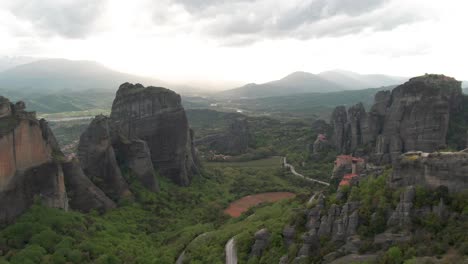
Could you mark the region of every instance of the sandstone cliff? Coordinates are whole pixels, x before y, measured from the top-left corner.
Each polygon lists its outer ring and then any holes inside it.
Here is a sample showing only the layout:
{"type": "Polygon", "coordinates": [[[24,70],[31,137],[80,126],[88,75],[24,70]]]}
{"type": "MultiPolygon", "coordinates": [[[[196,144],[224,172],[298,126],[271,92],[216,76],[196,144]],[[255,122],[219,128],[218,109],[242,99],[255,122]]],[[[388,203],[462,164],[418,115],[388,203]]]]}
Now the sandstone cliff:
{"type": "Polygon", "coordinates": [[[461,83],[452,78],[441,75],[427,75],[413,78],[404,84],[397,87],[391,92],[383,91],[376,94],[375,103],[367,113],[361,103],[346,110],[344,107],[337,107],[333,113],[331,123],[334,127],[334,140],[336,149],[342,153],[362,152],[367,154],[372,153],[371,158],[377,162],[389,162],[396,159],[400,154],[409,151],[421,151],[430,152],[447,147],[446,142],[450,118],[454,114],[460,111],[462,107],[462,101],[461,83]]]}
{"type": "MultiPolygon", "coordinates": [[[[37,120],[34,112],[26,112],[24,103],[20,102],[13,104],[6,98],[0,96],[0,225],[11,222],[28,208],[33,203],[35,199],[39,199],[44,205],[67,210],[69,206],[69,199],[72,208],[86,211],[96,208],[95,204],[88,203],[75,208],[75,197],[89,197],[89,191],[94,188],[99,191],[92,183],[85,184],[83,189],[68,185],[68,180],[75,178],[64,170],[64,157],[59,148],[56,140],[45,120],[37,120]]],[[[111,202],[100,208],[105,209],[115,206],[111,202]]],[[[76,171],[82,171],[79,166],[76,171]]],[[[89,201],[94,199],[90,197],[89,201]]]]}
{"type": "Polygon", "coordinates": [[[4,224],[11,221],[25,210],[32,204],[35,197],[40,197],[44,204],[53,207],[68,209],[68,204],[67,195],[65,189],[64,176],[60,164],[54,161],[53,156],[53,150],[46,140],[44,140],[40,122],[35,117],[35,113],[24,111],[24,103],[18,103],[14,106],[7,98],[0,97],[0,180],[0,224],[4,224]]]}

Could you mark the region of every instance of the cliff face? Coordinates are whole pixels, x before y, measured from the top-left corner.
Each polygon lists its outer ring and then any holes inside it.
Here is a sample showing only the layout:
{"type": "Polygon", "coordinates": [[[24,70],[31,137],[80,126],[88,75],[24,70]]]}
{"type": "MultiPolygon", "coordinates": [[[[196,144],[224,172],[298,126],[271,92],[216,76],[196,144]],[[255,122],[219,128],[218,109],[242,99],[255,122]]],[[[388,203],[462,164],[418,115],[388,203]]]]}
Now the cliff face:
{"type": "Polygon", "coordinates": [[[120,169],[117,163],[116,156],[112,145],[108,118],[104,116],[96,116],[92,121],[86,131],[81,135],[78,147],[78,156],[85,174],[102,190],[111,198],[117,200],[130,194],[127,183],[123,177],[120,169]]]}
{"type": "Polygon", "coordinates": [[[433,153],[413,152],[403,154],[398,158],[394,164],[394,169],[389,181],[392,187],[401,187],[413,185],[419,185],[434,189],[440,186],[447,186],[450,192],[456,192],[464,190],[468,188],[468,152],[437,152],[433,153]]]}
{"type": "Polygon", "coordinates": [[[172,91],[164,88],[156,87],[144,87],[140,84],[132,85],[134,84],[125,83],[120,86],[113,103],[111,115],[110,117],[115,136],[123,137],[129,140],[134,140],[138,139],[146,142],[151,154],[151,159],[154,166],[162,176],[168,177],[178,184],[185,186],[189,184],[193,175],[197,173],[197,165],[195,151],[193,144],[193,136],[189,128],[186,115],[181,103],[181,99],[179,95],[172,91]]]}
{"type": "Polygon", "coordinates": [[[67,209],[68,203],[64,181],[64,176],[60,164],[54,162],[52,155],[53,151],[51,147],[43,137],[43,128],[40,123],[35,117],[35,113],[24,111],[24,104],[20,103],[14,105],[5,98],[0,98],[0,110],[1,114],[0,123],[0,209],[0,224],[4,224],[10,222],[32,204],[35,196],[41,197],[43,203],[49,206],[67,209]]]}
{"type": "MultiPolygon", "coordinates": [[[[8,224],[22,213],[38,198],[44,205],[67,210],[69,206],[69,199],[72,208],[85,211],[96,208],[96,204],[89,203],[83,204],[79,207],[74,206],[76,197],[83,199],[89,198],[90,191],[100,192],[92,183],[83,184],[81,189],[67,183],[74,178],[64,167],[64,158],[59,148],[56,140],[45,120],[37,120],[34,112],[26,112],[24,103],[20,102],[13,104],[7,99],[0,96],[0,225],[8,224]]],[[[109,199],[109,203],[100,208],[106,209],[115,206],[109,199]]],[[[80,172],[82,168],[75,169],[80,172]]],[[[109,198],[103,196],[104,200],[109,198]]],[[[89,201],[95,199],[90,197],[89,201]]]]}
{"type": "Polygon", "coordinates": [[[461,83],[452,78],[441,75],[426,75],[419,77],[413,78],[404,84],[397,87],[391,92],[378,92],[375,97],[375,103],[368,113],[363,109],[362,103],[352,107],[346,112],[345,107],[338,107],[333,113],[331,122],[334,127],[334,139],[337,150],[343,153],[355,152],[360,147],[368,148],[373,154],[373,159],[378,162],[388,162],[395,159],[402,153],[415,150],[429,152],[445,148],[450,116],[459,111],[462,106],[461,101],[462,96],[461,83]]]}

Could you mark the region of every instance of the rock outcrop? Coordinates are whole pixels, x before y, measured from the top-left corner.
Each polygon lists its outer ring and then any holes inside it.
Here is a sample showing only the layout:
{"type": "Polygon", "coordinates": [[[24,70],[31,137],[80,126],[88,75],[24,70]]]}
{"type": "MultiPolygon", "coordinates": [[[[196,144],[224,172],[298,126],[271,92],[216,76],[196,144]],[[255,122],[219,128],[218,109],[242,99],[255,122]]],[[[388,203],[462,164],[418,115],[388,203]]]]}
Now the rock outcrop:
{"type": "Polygon", "coordinates": [[[343,244],[356,235],[359,224],[359,214],[358,216],[359,203],[348,201],[342,207],[335,204],[331,205],[326,213],[322,214],[325,208],[324,196],[320,195],[317,200],[317,204],[307,212],[307,216],[306,229],[308,230],[302,237],[303,242],[298,253],[296,260],[299,260],[300,258],[312,256],[314,252],[318,250],[320,246],[320,238],[328,238],[338,244],[343,244]]]}
{"type": "Polygon", "coordinates": [[[287,249],[288,248],[293,244],[295,239],[296,231],[294,226],[286,226],[283,230],[282,234],[283,238],[283,241],[287,249]]]}
{"type": "Polygon", "coordinates": [[[409,186],[405,191],[401,193],[399,203],[394,211],[388,220],[387,225],[392,227],[407,228],[411,226],[411,220],[413,209],[413,205],[416,193],[414,186],[409,186]]]}
{"type": "Polygon", "coordinates": [[[440,186],[447,186],[450,192],[456,192],[468,189],[468,151],[461,151],[459,152],[436,152],[432,153],[414,152],[406,153],[400,156],[393,165],[394,169],[389,179],[389,185],[396,188],[414,185],[418,185],[427,187],[431,189],[435,189],[440,186]]]}
{"type": "Polygon", "coordinates": [[[255,241],[252,247],[250,256],[253,257],[253,256],[260,257],[262,256],[264,250],[265,250],[269,243],[270,238],[270,234],[268,230],[264,228],[260,230],[255,233],[255,241]]]}
{"type": "Polygon", "coordinates": [[[183,186],[187,186],[190,182],[193,176],[198,173],[198,169],[197,158],[193,144],[193,133],[189,127],[185,111],[181,103],[181,97],[173,91],[159,87],[145,87],[140,84],[123,83],[119,88],[112,106],[112,110],[110,118],[112,127],[113,137],[122,137],[128,140],[141,140],[145,141],[151,154],[151,159],[155,169],[157,169],[161,175],[171,179],[176,183],[183,186]]]}
{"type": "Polygon", "coordinates": [[[346,109],[344,106],[339,106],[334,109],[332,114],[330,122],[333,128],[333,139],[336,150],[340,153],[344,153],[348,152],[349,139],[348,130],[349,132],[348,125],[348,121],[346,109]]]}
{"type": "Polygon", "coordinates": [[[121,139],[114,145],[117,151],[117,159],[120,163],[120,166],[129,170],[142,184],[145,187],[151,191],[159,191],[159,186],[158,182],[156,178],[155,171],[152,163],[150,150],[146,142],[142,140],[133,140],[129,141],[127,140],[121,139]]]}
{"type": "Polygon", "coordinates": [[[130,193],[127,183],[123,177],[120,168],[117,163],[115,152],[112,143],[110,131],[109,120],[107,117],[101,115],[94,118],[85,132],[81,135],[78,147],[78,157],[84,172],[105,194],[114,200],[118,200],[131,194],[130,193]]]}
{"type": "Polygon", "coordinates": [[[88,212],[93,209],[102,213],[108,209],[117,207],[111,199],[106,196],[104,192],[95,185],[93,183],[84,173],[77,159],[74,159],[63,163],[63,167],[64,175],[66,175],[65,180],[70,208],[84,212],[88,212]]]}
{"type": "Polygon", "coordinates": [[[209,150],[219,153],[229,155],[237,155],[241,154],[246,153],[249,147],[251,140],[251,136],[248,123],[246,118],[234,118],[231,122],[225,132],[213,134],[202,138],[195,141],[195,146],[205,146],[209,150]]]}
{"type": "Polygon", "coordinates": [[[45,205],[64,209],[68,209],[68,202],[65,187],[64,176],[60,164],[54,160],[52,148],[44,138],[43,130],[40,123],[35,117],[35,112],[26,112],[24,108],[24,103],[18,103],[14,105],[6,98],[0,97],[0,158],[0,224],[4,224],[10,222],[27,209],[33,202],[35,197],[39,197],[45,205]]]}
{"type": "Polygon", "coordinates": [[[332,115],[331,122],[334,128],[334,141],[336,149],[341,153],[350,153],[358,151],[367,151],[375,162],[387,163],[395,159],[402,153],[409,151],[419,151],[432,152],[445,147],[450,117],[461,109],[462,103],[461,83],[452,78],[441,75],[427,75],[413,78],[404,84],[397,87],[390,92],[386,91],[377,93],[375,97],[375,103],[367,114],[362,104],[355,105],[347,111],[343,106],[337,107],[332,115]]]}
{"type": "Polygon", "coordinates": [[[319,157],[323,154],[326,154],[330,148],[331,147],[329,142],[325,134],[318,134],[316,139],[309,149],[309,152],[311,152],[311,157],[319,157]]]}
{"type": "MultiPolygon", "coordinates": [[[[99,207],[103,210],[113,207],[112,202],[97,207],[93,198],[87,199],[86,203],[76,207],[75,199],[81,199],[88,196],[90,190],[99,193],[99,189],[90,182],[77,189],[76,184],[68,184],[75,178],[68,168],[63,155],[59,148],[57,141],[45,120],[37,120],[34,112],[26,112],[24,103],[20,102],[13,104],[6,98],[0,96],[0,202],[0,226],[11,222],[33,204],[35,199],[39,199],[43,205],[68,210],[70,204],[72,209],[87,211],[99,207]]],[[[81,167],[73,169],[77,174],[81,172],[81,167]]],[[[109,199],[104,196],[101,200],[109,199]]]]}

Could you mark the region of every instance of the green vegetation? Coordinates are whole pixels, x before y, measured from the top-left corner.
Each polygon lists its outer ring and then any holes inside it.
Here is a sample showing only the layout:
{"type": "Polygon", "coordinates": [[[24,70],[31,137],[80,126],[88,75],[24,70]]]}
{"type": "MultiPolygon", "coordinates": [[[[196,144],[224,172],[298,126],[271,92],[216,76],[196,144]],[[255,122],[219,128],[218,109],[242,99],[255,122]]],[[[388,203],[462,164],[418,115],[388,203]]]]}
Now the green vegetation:
{"type": "MultiPolygon", "coordinates": [[[[176,186],[167,180],[161,179],[161,192],[153,193],[146,190],[137,182],[130,179],[134,200],[122,200],[119,207],[102,215],[95,213],[84,214],[76,212],[66,212],[36,204],[15,223],[0,231],[0,249],[3,255],[0,259],[0,263],[39,263],[174,263],[178,255],[190,244],[187,254],[187,259],[192,259],[194,263],[223,263],[223,246],[231,236],[235,235],[239,242],[241,263],[245,263],[249,248],[253,242],[253,233],[263,226],[270,228],[276,233],[271,252],[276,252],[281,245],[278,231],[286,224],[293,209],[305,203],[303,201],[314,189],[314,185],[291,176],[277,166],[269,167],[271,160],[259,161],[238,167],[230,167],[216,166],[206,169],[202,176],[196,178],[190,187],[184,188],[176,186]],[[222,212],[230,202],[246,195],[271,191],[289,191],[298,194],[297,198],[271,205],[265,204],[251,210],[238,219],[231,219],[222,212]],[[204,238],[189,244],[194,238],[205,232],[211,232],[204,238]]],[[[271,255],[266,261],[272,258],[277,259],[277,255],[271,255]]]]}
{"type": "Polygon", "coordinates": [[[89,119],[82,119],[78,120],[74,120],[55,122],[49,122],[49,125],[60,145],[64,153],[67,154],[75,151],[80,137],[82,133],[86,130],[91,120],[89,119]]]}
{"type": "Polygon", "coordinates": [[[273,167],[280,168],[282,164],[282,158],[277,156],[273,157],[270,157],[270,158],[254,160],[242,162],[211,162],[206,163],[204,164],[208,167],[240,167],[261,168],[269,168],[273,167]]]}
{"type": "Polygon", "coordinates": [[[113,99],[115,95],[115,91],[111,90],[101,90],[97,89],[82,91],[60,91],[52,93],[50,92],[34,92],[18,89],[12,90],[4,89],[0,89],[0,94],[8,98],[13,102],[23,100],[26,104],[28,111],[36,111],[40,113],[62,113],[84,111],[95,109],[110,109],[113,99]]]}
{"type": "Polygon", "coordinates": [[[0,135],[4,135],[10,132],[18,126],[19,122],[18,118],[17,118],[14,116],[8,116],[0,119],[0,135]]]}

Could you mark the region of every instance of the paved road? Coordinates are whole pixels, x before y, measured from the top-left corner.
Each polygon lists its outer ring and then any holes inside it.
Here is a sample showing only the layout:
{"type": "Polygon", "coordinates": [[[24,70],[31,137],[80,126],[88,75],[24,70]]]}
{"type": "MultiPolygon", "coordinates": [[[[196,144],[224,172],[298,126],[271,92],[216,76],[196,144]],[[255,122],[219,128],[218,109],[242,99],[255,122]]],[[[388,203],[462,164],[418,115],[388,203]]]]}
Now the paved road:
{"type": "Polygon", "coordinates": [[[231,238],[227,243],[225,247],[226,260],[226,264],[237,264],[237,254],[235,246],[235,242],[234,238],[231,238]]]}
{"type": "MultiPolygon", "coordinates": [[[[176,261],[176,264],[182,264],[185,258],[185,249],[179,256],[176,261]]],[[[202,234],[198,236],[189,243],[186,248],[192,243],[199,238],[200,238],[206,235],[207,234],[209,233],[207,231],[206,233],[202,233],[202,234]]]]}
{"type": "Polygon", "coordinates": [[[287,163],[286,157],[283,157],[283,167],[288,168],[290,169],[291,173],[306,180],[314,182],[327,186],[331,185],[330,184],[326,182],[311,178],[305,176],[299,173],[297,173],[293,165],[287,163]]]}

